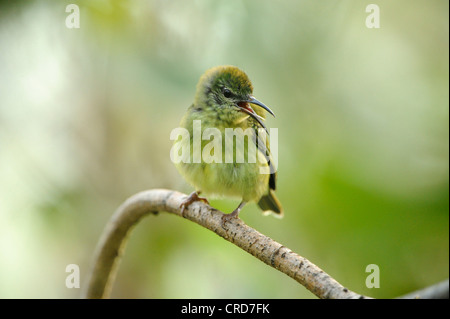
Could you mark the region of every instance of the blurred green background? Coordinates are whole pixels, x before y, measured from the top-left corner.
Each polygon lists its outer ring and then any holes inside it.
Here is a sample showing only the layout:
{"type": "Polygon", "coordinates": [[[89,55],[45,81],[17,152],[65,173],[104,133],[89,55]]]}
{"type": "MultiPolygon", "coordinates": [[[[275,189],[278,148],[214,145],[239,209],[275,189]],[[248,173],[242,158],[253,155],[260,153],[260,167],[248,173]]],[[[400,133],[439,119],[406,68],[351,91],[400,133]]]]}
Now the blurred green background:
{"type": "MultiPolygon", "coordinates": [[[[279,128],[279,161],[277,194],[285,209],[285,219],[263,217],[255,204],[247,205],[240,216],[246,223],[312,261],[352,291],[387,299],[437,282],[449,277],[449,147],[448,0],[384,1],[311,1],[143,1],[133,0],[40,1],[0,1],[0,298],[78,298],[81,289],[66,289],[66,264],[79,264],[83,286],[97,241],[112,212],[128,197],[147,188],[169,188],[188,193],[192,191],[170,162],[170,134],[193,99],[196,83],[207,68],[228,63],[242,68],[253,82],[255,96],[273,109],[277,117],[267,121],[268,126],[279,128]],[[65,8],[70,2],[80,5],[80,29],[67,29],[65,8]],[[380,29],[367,29],[365,7],[372,2],[380,6],[380,29]],[[380,288],[367,289],[365,282],[369,263],[380,267],[380,288]]],[[[175,216],[164,213],[144,219],[131,234],[112,294],[113,298],[316,298],[305,288],[209,231],[175,216]]],[[[237,200],[213,200],[211,205],[228,213],[236,207],[237,200]]]]}

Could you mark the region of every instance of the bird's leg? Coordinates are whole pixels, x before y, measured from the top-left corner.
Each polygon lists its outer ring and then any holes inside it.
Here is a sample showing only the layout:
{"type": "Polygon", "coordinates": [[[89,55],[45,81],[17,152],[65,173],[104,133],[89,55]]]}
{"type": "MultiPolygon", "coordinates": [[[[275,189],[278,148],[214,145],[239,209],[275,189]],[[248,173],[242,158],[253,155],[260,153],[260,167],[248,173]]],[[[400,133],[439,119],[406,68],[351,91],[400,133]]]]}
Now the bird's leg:
{"type": "Polygon", "coordinates": [[[191,204],[196,201],[202,201],[208,204],[209,204],[208,200],[205,198],[204,198],[197,196],[201,194],[201,191],[194,191],[180,204],[181,211],[181,215],[185,218],[184,214],[185,208],[189,206],[191,204]]]}
{"type": "Polygon", "coordinates": [[[244,207],[247,202],[246,201],[242,201],[236,209],[232,212],[228,214],[224,214],[222,217],[222,222],[224,223],[229,221],[234,218],[238,218],[239,213],[242,208],[244,207]]]}

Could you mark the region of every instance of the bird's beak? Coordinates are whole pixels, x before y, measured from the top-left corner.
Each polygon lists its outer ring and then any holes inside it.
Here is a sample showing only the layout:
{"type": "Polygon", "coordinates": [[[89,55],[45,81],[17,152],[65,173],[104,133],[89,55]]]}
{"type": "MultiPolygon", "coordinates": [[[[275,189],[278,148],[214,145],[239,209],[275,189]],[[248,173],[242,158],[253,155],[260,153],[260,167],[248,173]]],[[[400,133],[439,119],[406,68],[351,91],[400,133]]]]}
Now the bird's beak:
{"type": "Polygon", "coordinates": [[[267,106],[261,102],[256,99],[256,98],[252,96],[251,95],[247,101],[245,101],[245,102],[257,105],[261,107],[271,114],[271,115],[275,117],[275,116],[272,110],[267,106]]]}
{"type": "Polygon", "coordinates": [[[242,112],[248,114],[258,122],[265,130],[268,134],[268,130],[267,128],[263,122],[265,119],[257,114],[251,107],[248,103],[257,105],[261,107],[271,114],[273,116],[275,116],[271,109],[258,100],[252,96],[250,96],[248,100],[240,101],[238,104],[238,106],[242,112]]]}

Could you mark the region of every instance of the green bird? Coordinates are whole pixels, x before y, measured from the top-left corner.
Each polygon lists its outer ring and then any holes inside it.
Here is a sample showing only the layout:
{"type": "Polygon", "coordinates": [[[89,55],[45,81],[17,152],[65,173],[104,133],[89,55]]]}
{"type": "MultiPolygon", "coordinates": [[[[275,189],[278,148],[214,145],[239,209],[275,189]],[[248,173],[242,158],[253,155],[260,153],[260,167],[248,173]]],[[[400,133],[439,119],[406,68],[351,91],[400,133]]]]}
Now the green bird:
{"type": "Polygon", "coordinates": [[[209,196],[213,196],[237,198],[241,200],[239,206],[232,212],[223,216],[223,222],[238,217],[240,211],[247,202],[255,201],[265,214],[270,212],[281,218],[283,210],[274,192],[276,187],[276,172],[269,146],[268,130],[264,124],[266,112],[274,116],[270,108],[260,102],[252,95],[253,87],[247,75],[241,70],[233,66],[218,66],[208,70],[203,74],[198,82],[194,102],[188,109],[181,121],[180,126],[189,132],[189,139],[178,139],[174,143],[181,143],[178,148],[190,150],[188,155],[176,165],[179,172],[196,190],[185,199],[181,205],[182,213],[192,202],[200,200],[209,203],[206,199],[198,196],[203,192],[209,196]],[[218,138],[220,143],[215,147],[209,146],[206,155],[214,156],[214,161],[204,159],[205,149],[212,140],[204,139],[205,133],[212,131],[217,133],[208,135],[218,138]],[[195,124],[201,124],[201,144],[202,156],[197,155],[197,162],[194,152],[200,150],[194,146],[195,124]],[[236,138],[236,143],[229,143],[231,136],[226,134],[227,129],[232,130],[231,142],[236,138]],[[256,150],[254,155],[250,150],[256,150]]]}

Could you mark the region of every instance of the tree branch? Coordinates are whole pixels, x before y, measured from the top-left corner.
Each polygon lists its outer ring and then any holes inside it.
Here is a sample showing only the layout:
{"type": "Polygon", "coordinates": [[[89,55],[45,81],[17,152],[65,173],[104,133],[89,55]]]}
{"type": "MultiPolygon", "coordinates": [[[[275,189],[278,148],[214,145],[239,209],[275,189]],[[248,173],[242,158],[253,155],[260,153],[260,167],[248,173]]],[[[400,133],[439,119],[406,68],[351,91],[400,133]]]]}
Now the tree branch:
{"type": "MultiPolygon", "coordinates": [[[[127,199],[116,211],[107,225],[99,241],[95,254],[93,267],[85,289],[82,293],[82,298],[108,298],[110,293],[119,263],[124,251],[127,236],[134,225],[143,217],[151,213],[156,213],[164,211],[186,218],[210,230],[256,257],[268,265],[282,272],[300,283],[318,297],[324,299],[359,299],[370,298],[351,291],[344,287],[318,267],[305,258],[293,252],[286,247],[248,226],[240,219],[233,220],[223,225],[222,220],[223,213],[201,202],[193,202],[184,212],[184,217],[180,213],[180,205],[187,195],[175,191],[160,189],[141,192],[127,199]]],[[[447,284],[447,297],[448,295],[448,282],[447,284]]]]}
{"type": "Polygon", "coordinates": [[[406,294],[397,298],[402,299],[449,299],[449,279],[440,282],[436,284],[426,288],[406,294]]]}
{"type": "MultiPolygon", "coordinates": [[[[227,223],[222,227],[222,213],[215,209],[201,202],[194,202],[184,211],[184,217],[212,231],[246,251],[270,266],[284,273],[294,279],[320,298],[368,298],[345,288],[314,264],[245,224],[242,220],[238,219],[227,223]]],[[[132,227],[143,217],[149,214],[164,211],[181,216],[179,206],[187,195],[174,191],[157,189],[142,192],[135,195],[126,200],[117,210],[106,227],[99,241],[95,254],[95,262],[89,278],[87,288],[81,295],[85,298],[105,298],[109,296],[119,263],[124,250],[127,236],[132,227]]]]}

